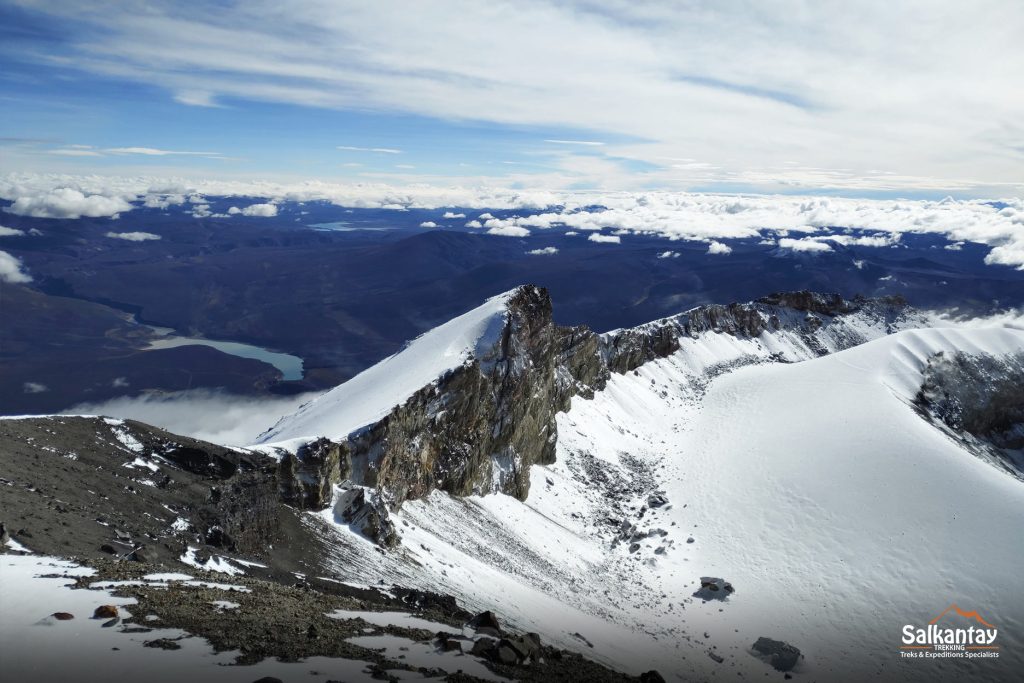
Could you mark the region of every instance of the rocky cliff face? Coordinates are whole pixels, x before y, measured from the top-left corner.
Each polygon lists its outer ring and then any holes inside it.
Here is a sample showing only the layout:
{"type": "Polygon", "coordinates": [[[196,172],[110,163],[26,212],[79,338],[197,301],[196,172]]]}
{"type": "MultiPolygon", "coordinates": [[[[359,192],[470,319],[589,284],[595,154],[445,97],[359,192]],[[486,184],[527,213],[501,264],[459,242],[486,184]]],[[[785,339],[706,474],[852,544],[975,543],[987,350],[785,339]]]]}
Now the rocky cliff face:
{"type": "Polygon", "coordinates": [[[322,509],[330,505],[336,484],[346,483],[345,509],[335,514],[388,546],[398,540],[386,512],[436,489],[457,496],[501,492],[525,500],[530,488],[530,466],[554,462],[557,437],[556,414],[567,409],[572,396],[590,397],[604,388],[612,373],[626,373],[649,361],[678,352],[681,339],[712,333],[749,337],[781,330],[801,336],[810,347],[821,353],[862,343],[866,338],[836,322],[856,313],[878,325],[890,325],[908,312],[901,299],[853,300],[807,292],[776,294],[751,303],[705,306],[635,328],[598,334],[585,327],[558,327],[553,321],[550,297],[544,288],[523,285],[509,297],[504,327],[493,347],[477,351],[475,357],[419,390],[380,420],[352,434],[338,444],[323,438],[282,456],[279,471],[282,498],[301,509],[322,509]],[[362,486],[368,495],[353,493],[362,486]]]}

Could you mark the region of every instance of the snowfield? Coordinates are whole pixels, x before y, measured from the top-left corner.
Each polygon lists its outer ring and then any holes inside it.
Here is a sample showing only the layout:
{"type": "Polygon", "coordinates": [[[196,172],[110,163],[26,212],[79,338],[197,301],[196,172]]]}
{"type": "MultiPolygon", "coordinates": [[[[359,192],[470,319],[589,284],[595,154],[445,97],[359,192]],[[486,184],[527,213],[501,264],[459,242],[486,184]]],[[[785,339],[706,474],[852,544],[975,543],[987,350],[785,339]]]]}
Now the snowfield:
{"type": "Polygon", "coordinates": [[[892,335],[866,330],[869,343],[820,358],[796,336],[766,333],[752,340],[711,333],[683,341],[680,352],[613,379],[592,401],[574,397],[570,412],[559,415],[558,462],[532,471],[532,488],[525,504],[502,494],[458,500],[437,492],[424,500],[407,502],[394,518],[403,537],[402,552],[382,554],[327,512],[320,514],[332,534],[339,577],[371,583],[381,580],[453,593],[471,609],[493,609],[519,629],[540,632],[547,641],[635,674],[654,668],[680,680],[723,680],[780,675],[749,651],[759,636],[787,641],[804,653],[793,674],[804,680],[1001,680],[1024,667],[1024,601],[1019,572],[1024,550],[1024,485],[973,455],[917,414],[911,404],[928,358],[938,353],[1015,354],[1024,351],[1024,330],[992,327],[906,330],[892,335]],[[899,652],[904,624],[926,625],[953,602],[998,626],[999,659],[908,659],[899,652]],[[722,577],[736,588],[725,600],[696,597],[702,576],[722,577]]]}
{"type": "Polygon", "coordinates": [[[286,416],[259,438],[259,443],[294,450],[297,446],[321,436],[339,440],[360,428],[378,421],[420,389],[432,383],[447,372],[486,352],[497,341],[506,320],[506,303],[515,290],[490,298],[482,305],[420,336],[398,353],[369,368],[350,380],[302,406],[293,414],[286,416]]]}

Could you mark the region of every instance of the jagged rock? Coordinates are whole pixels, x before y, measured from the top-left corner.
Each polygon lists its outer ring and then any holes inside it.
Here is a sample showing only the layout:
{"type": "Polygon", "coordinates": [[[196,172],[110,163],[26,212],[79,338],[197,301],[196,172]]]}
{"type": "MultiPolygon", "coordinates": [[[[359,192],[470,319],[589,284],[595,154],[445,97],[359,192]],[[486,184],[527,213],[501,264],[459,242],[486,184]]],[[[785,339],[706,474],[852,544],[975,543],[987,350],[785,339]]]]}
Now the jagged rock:
{"type": "Polygon", "coordinates": [[[351,463],[346,445],[335,443],[323,437],[299,448],[295,454],[285,452],[278,467],[281,500],[300,509],[323,509],[330,506],[333,494],[333,486],[348,478],[351,472],[351,463]]]}
{"type": "Polygon", "coordinates": [[[348,485],[337,492],[334,509],[335,518],[351,525],[366,537],[385,547],[393,547],[400,539],[396,528],[390,518],[388,509],[377,492],[361,486],[348,485]]]}
{"type": "Polygon", "coordinates": [[[475,641],[470,651],[471,655],[493,660],[497,658],[497,649],[499,641],[497,638],[481,637],[475,641]]]}
{"type": "Polygon", "coordinates": [[[11,538],[8,532],[4,523],[0,521],[0,546],[5,544],[12,539],[11,538]]]}
{"type": "Polygon", "coordinates": [[[118,617],[119,613],[117,607],[113,605],[101,605],[95,609],[93,617],[95,619],[109,619],[118,617]]]}
{"type": "Polygon", "coordinates": [[[752,647],[754,652],[773,666],[777,671],[790,671],[798,662],[801,654],[799,649],[784,642],[765,637],[759,637],[752,647]]]}
{"type": "Polygon", "coordinates": [[[647,499],[647,506],[653,509],[662,507],[668,504],[668,499],[663,493],[651,493],[647,499]]]}
{"type": "Polygon", "coordinates": [[[494,632],[501,633],[501,628],[499,620],[492,611],[485,611],[476,615],[466,624],[478,632],[482,629],[492,629],[494,632]]]}

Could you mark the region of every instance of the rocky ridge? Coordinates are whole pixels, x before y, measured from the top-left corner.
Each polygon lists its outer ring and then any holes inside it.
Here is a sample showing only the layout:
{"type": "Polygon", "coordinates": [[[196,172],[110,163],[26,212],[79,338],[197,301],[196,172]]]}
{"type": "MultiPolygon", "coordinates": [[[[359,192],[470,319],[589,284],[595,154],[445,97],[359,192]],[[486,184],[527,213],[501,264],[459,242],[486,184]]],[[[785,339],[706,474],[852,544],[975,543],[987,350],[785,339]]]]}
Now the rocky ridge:
{"type": "Polygon", "coordinates": [[[322,509],[330,504],[333,487],[343,482],[375,491],[362,502],[373,510],[347,508],[338,516],[351,523],[382,545],[393,545],[399,538],[387,515],[407,500],[421,498],[437,489],[456,496],[502,492],[524,501],[529,492],[531,465],[553,463],[557,438],[556,414],[568,409],[574,395],[587,399],[604,388],[612,373],[627,373],[650,361],[678,352],[681,338],[711,333],[753,338],[769,331],[797,335],[819,355],[865,342],[866,337],[844,321],[855,316],[870,324],[890,329],[913,313],[905,301],[898,297],[846,300],[838,295],[803,292],[773,294],[753,302],[704,306],[638,327],[598,334],[583,326],[563,327],[554,324],[548,290],[527,284],[514,291],[508,299],[504,327],[495,344],[415,393],[383,418],[337,442],[322,438],[292,450],[279,449],[282,497],[301,508],[322,509]]]}

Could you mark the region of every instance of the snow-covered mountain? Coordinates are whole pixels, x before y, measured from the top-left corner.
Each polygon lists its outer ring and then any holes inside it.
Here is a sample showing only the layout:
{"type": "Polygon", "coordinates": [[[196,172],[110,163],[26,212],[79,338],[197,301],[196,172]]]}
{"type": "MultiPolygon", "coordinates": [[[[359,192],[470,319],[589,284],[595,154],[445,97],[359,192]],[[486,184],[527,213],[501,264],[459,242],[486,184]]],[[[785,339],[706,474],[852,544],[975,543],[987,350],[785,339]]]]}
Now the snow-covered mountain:
{"type": "MultiPolygon", "coordinates": [[[[208,621],[204,599],[181,595],[193,611],[175,611],[143,584],[132,594],[167,620],[230,648],[255,648],[264,655],[333,652],[333,639],[306,637],[306,612],[327,600],[364,610],[337,629],[357,633],[375,608],[404,609],[451,624],[486,609],[499,613],[505,635],[537,633],[552,661],[540,670],[533,656],[464,655],[477,672],[536,681],[578,670],[581,680],[611,680],[656,670],[668,680],[742,680],[787,674],[806,680],[1007,680],[1024,667],[1024,596],[1019,589],[1019,558],[1024,556],[1024,330],[998,326],[958,327],[914,310],[899,298],[849,300],[807,292],[776,294],[748,303],[704,306],[634,328],[603,333],[556,325],[547,291],[526,285],[499,296],[411,342],[405,349],[278,421],[251,449],[229,449],[175,436],[140,423],[92,417],[0,421],[9,471],[0,482],[8,517],[36,532],[11,526],[13,542],[39,553],[85,557],[108,578],[137,580],[124,562],[231,574],[231,580],[283,606],[276,616],[301,638],[271,643],[256,607],[228,625],[208,621]],[[907,656],[903,628],[937,621],[951,625],[995,624],[997,649],[972,649],[973,659],[907,656]]],[[[423,647],[444,655],[450,645],[442,638],[423,647]]],[[[320,618],[313,631],[337,627],[320,618]]]]}
{"type": "MultiPolygon", "coordinates": [[[[849,302],[807,293],[769,297],[753,304],[705,307],[634,329],[596,335],[584,329],[555,328],[540,356],[501,343],[516,336],[508,302],[525,298],[518,289],[420,339],[398,354],[279,423],[265,440],[326,437],[342,441],[366,464],[349,466],[343,491],[353,483],[378,489],[389,501],[398,547],[382,555],[334,507],[320,514],[331,536],[329,562],[341,577],[425,587],[504,614],[517,626],[635,675],[652,667],[685,680],[760,676],[772,670],[750,650],[760,636],[788,642],[804,653],[795,670],[813,680],[978,678],[1001,680],[1010,666],[1020,666],[1024,596],[1016,589],[1024,543],[1017,532],[1024,523],[1024,487],[993,464],[978,438],[932,418],[922,388],[940,358],[973,359],[989,368],[993,382],[1024,355],[1024,332],[1011,329],[919,329],[930,322],[897,300],[849,302]],[[529,471],[525,489],[421,487],[397,497],[373,476],[375,455],[395,446],[386,439],[368,439],[365,415],[391,403],[390,420],[425,411],[431,426],[409,439],[419,447],[444,432],[447,403],[462,401],[460,374],[494,378],[473,394],[501,397],[504,376],[531,371],[526,387],[549,387],[522,398],[549,402],[557,428],[515,445],[539,448],[555,438],[554,458],[511,450],[511,462],[529,471]],[[900,658],[902,626],[926,622],[952,603],[975,610],[1000,627],[1000,660],[928,660],[900,658]],[[388,372],[411,359],[446,370],[425,389],[431,401],[409,401],[405,390],[382,402],[377,391],[388,372]],[[722,578],[735,592],[712,590],[701,577],[722,578]],[[554,389],[541,379],[554,372],[554,389]]],[[[497,471],[485,444],[463,441],[458,452],[465,466],[497,471]]],[[[507,428],[489,408],[481,412],[495,433],[507,428]]],[[[547,317],[531,322],[535,331],[551,324],[547,317]]],[[[544,292],[529,288],[534,305],[544,292]]]]}

